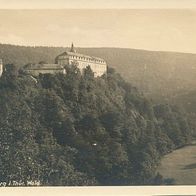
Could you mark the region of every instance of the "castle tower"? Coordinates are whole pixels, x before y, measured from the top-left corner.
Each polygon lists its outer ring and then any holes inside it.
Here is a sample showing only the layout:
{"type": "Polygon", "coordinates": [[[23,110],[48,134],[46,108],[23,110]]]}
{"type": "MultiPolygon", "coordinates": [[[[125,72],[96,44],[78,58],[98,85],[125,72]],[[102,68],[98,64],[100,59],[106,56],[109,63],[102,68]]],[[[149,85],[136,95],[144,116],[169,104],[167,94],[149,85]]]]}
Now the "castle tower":
{"type": "Polygon", "coordinates": [[[70,52],[76,53],[76,51],[74,47],[73,42],[71,46],[70,52]]]}
{"type": "Polygon", "coordinates": [[[0,78],[3,72],[3,62],[1,58],[0,61],[0,78]]]}

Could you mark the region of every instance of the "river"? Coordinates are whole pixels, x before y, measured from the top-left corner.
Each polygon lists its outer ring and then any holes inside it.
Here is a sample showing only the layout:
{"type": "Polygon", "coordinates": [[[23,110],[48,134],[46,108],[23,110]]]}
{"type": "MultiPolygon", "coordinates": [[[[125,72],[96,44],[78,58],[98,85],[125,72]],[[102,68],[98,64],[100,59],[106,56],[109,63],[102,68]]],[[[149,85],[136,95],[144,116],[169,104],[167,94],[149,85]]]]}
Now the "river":
{"type": "Polygon", "coordinates": [[[167,155],[162,158],[160,166],[158,168],[158,172],[165,178],[170,178],[174,179],[174,183],[177,185],[196,185],[196,143],[191,144],[193,145],[186,146],[182,148],[178,149],[167,155]]]}

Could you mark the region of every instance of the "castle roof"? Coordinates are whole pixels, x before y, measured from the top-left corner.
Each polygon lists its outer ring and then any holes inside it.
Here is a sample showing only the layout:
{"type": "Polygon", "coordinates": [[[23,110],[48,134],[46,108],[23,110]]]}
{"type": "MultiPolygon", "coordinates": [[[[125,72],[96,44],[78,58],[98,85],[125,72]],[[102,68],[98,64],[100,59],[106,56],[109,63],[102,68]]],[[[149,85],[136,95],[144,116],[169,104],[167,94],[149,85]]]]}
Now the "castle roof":
{"type": "Polygon", "coordinates": [[[74,52],[64,51],[66,52],[64,52],[56,57],[56,58],[64,56],[75,56],[79,57],[88,58],[92,60],[97,60],[106,62],[105,61],[105,60],[101,58],[97,57],[91,56],[86,55],[74,52]]]}
{"type": "Polygon", "coordinates": [[[58,64],[29,64],[25,66],[25,69],[32,70],[60,70],[64,69],[64,67],[58,64]]]}
{"type": "Polygon", "coordinates": [[[70,51],[66,51],[56,57],[55,60],[57,61],[59,57],[70,56],[84,58],[88,59],[92,61],[101,61],[105,62],[105,60],[101,58],[92,56],[90,56],[83,54],[77,53],[73,44],[74,43],[72,43],[70,51]]]}
{"type": "Polygon", "coordinates": [[[72,52],[76,53],[76,51],[74,47],[73,42],[71,46],[70,52],[72,52]]]}

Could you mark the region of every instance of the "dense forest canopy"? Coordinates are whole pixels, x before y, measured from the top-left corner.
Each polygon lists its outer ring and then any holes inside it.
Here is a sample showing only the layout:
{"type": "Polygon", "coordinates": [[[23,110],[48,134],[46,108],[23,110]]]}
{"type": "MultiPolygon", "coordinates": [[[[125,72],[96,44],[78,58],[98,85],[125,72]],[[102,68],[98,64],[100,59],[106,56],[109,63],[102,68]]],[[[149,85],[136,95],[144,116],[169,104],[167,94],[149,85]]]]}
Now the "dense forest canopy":
{"type": "Polygon", "coordinates": [[[154,104],[146,98],[143,94],[130,84],[123,79],[113,68],[109,68],[106,75],[94,79],[93,73],[89,66],[82,76],[76,67],[67,68],[67,75],[57,74],[53,75],[49,74],[40,75],[36,78],[25,74],[14,65],[8,64],[5,71],[0,79],[0,147],[1,151],[0,158],[0,182],[4,183],[8,186],[13,186],[16,182],[26,186],[30,182],[38,182],[42,185],[134,185],[155,184],[159,183],[160,176],[156,174],[156,168],[162,156],[167,153],[190,142],[192,135],[192,130],[184,112],[180,110],[175,106],[171,106],[167,104],[154,104]]]}

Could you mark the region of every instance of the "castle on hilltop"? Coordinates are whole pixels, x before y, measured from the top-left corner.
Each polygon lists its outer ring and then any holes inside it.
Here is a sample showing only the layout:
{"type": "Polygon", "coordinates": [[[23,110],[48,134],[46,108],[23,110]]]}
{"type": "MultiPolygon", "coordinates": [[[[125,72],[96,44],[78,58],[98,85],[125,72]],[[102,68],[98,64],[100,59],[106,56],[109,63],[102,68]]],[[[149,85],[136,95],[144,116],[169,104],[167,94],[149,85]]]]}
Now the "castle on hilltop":
{"type": "Polygon", "coordinates": [[[93,72],[95,77],[97,77],[101,76],[106,73],[107,69],[107,65],[105,60],[100,58],[86,55],[77,53],[74,47],[73,42],[70,51],[66,51],[55,58],[55,64],[48,64],[44,63],[34,64],[29,64],[24,67],[25,72],[35,76],[39,75],[41,72],[41,74],[52,73],[50,74],[61,73],[66,74],[66,70],[65,67],[67,66],[76,65],[81,72],[82,74],[84,70],[84,69],[89,66],[93,72]]]}

